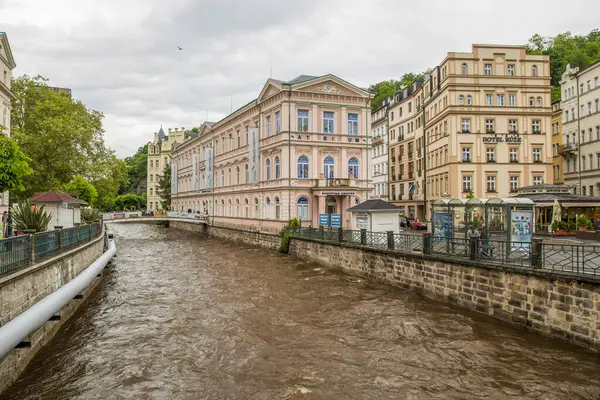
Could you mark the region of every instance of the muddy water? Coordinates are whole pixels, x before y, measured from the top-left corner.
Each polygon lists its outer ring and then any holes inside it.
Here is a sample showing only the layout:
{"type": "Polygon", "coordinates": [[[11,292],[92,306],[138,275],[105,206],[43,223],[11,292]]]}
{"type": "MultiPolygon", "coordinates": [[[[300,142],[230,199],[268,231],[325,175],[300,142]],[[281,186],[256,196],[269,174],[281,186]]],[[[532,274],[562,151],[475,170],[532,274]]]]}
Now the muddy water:
{"type": "Polygon", "coordinates": [[[100,288],[64,327],[52,343],[41,351],[23,376],[0,399],[420,399],[531,398],[544,399],[600,399],[600,357],[561,342],[549,340],[488,318],[425,299],[412,293],[325,270],[313,264],[265,250],[217,240],[203,240],[193,235],[149,225],[114,225],[118,243],[118,265],[107,274],[100,288]]]}

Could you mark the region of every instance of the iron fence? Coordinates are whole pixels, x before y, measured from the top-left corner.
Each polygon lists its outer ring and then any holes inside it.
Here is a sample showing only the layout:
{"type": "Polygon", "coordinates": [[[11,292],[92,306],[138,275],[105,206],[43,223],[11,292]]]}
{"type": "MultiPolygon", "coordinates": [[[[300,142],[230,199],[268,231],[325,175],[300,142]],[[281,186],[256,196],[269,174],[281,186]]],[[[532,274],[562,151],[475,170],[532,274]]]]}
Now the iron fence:
{"type": "Polygon", "coordinates": [[[41,261],[48,258],[52,257],[60,253],[60,231],[56,230],[52,231],[42,232],[34,234],[34,253],[36,261],[41,261]]]}
{"type": "Polygon", "coordinates": [[[530,269],[544,269],[563,272],[575,275],[591,275],[600,276],[600,246],[544,243],[540,240],[534,240],[530,242],[521,242],[475,238],[457,238],[435,237],[428,234],[421,235],[387,232],[372,232],[364,230],[355,230],[324,228],[317,229],[309,227],[296,230],[293,234],[298,237],[350,244],[394,251],[402,253],[421,253],[435,255],[450,259],[469,260],[488,265],[506,266],[530,269]]]}
{"type": "Polygon", "coordinates": [[[93,239],[102,235],[102,225],[98,223],[87,225],[81,225],[77,227],[60,230],[56,230],[36,233],[32,235],[24,235],[0,239],[0,275],[30,266],[37,262],[42,261],[77,247],[93,239]]]}
{"type": "Polygon", "coordinates": [[[30,235],[24,235],[0,240],[0,275],[6,273],[11,272],[20,268],[29,266],[30,262],[30,235]]]}

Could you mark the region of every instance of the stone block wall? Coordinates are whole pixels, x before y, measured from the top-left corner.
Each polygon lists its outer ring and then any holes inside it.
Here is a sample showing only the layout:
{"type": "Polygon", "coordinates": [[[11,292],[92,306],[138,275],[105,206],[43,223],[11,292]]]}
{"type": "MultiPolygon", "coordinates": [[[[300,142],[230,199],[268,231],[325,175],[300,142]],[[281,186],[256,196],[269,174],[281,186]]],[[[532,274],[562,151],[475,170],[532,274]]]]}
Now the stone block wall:
{"type": "MultiPolygon", "coordinates": [[[[43,262],[0,279],[0,326],[5,324],[38,302],[75,277],[104,252],[104,239],[101,235],[85,245],[43,262]]],[[[92,285],[81,294],[82,298],[73,299],[55,315],[61,319],[49,321],[26,339],[30,347],[15,348],[0,360],[0,393],[13,382],[26,367],[38,350],[52,339],[64,322],[68,320],[101,279],[96,279],[92,285]]]]}
{"type": "Polygon", "coordinates": [[[259,246],[276,250],[279,245],[280,239],[277,234],[261,232],[256,231],[223,226],[211,226],[185,221],[178,221],[170,220],[170,228],[179,229],[205,235],[212,237],[259,246]]]}
{"type": "Polygon", "coordinates": [[[426,255],[409,255],[383,250],[372,249],[349,245],[322,242],[300,238],[293,238],[290,253],[301,258],[316,262],[331,268],[340,268],[346,272],[356,274],[421,293],[425,296],[453,303],[471,310],[483,313],[504,321],[530,329],[543,335],[560,338],[595,351],[600,351],[600,279],[591,277],[576,279],[548,271],[486,266],[465,261],[457,262],[426,255]]]}

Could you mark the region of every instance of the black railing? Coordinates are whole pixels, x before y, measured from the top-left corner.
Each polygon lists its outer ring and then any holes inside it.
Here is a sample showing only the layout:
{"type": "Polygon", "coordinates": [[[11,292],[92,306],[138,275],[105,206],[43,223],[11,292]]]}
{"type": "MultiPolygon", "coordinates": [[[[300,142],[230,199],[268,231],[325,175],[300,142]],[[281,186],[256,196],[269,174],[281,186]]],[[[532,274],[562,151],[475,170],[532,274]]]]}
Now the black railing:
{"type": "Polygon", "coordinates": [[[349,244],[404,253],[418,253],[442,256],[451,260],[467,260],[484,265],[506,266],[518,268],[548,270],[559,272],[574,276],[600,276],[600,246],[594,246],[544,243],[540,240],[535,239],[531,242],[520,242],[501,240],[482,239],[478,237],[470,238],[456,238],[436,237],[429,234],[421,235],[391,232],[372,232],[365,230],[351,230],[339,228],[308,228],[298,229],[293,236],[310,239],[349,244]]]}
{"type": "Polygon", "coordinates": [[[37,262],[43,261],[63,253],[80,245],[88,242],[102,234],[102,227],[100,223],[95,223],[88,225],[81,225],[77,227],[66,229],[41,232],[30,235],[22,235],[4,239],[0,239],[0,276],[6,273],[13,272],[19,269],[31,266],[37,262]]]}

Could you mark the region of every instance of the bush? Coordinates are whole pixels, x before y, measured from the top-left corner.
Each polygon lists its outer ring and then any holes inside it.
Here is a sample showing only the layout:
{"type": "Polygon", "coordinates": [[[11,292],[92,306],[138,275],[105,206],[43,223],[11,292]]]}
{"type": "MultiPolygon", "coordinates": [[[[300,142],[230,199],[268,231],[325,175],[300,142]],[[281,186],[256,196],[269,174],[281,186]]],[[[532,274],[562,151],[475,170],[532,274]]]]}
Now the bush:
{"type": "Polygon", "coordinates": [[[289,225],[292,230],[296,230],[299,226],[300,228],[300,222],[297,218],[293,218],[290,222],[290,224],[289,225]]]}
{"type": "Polygon", "coordinates": [[[82,208],[81,211],[81,221],[84,223],[90,223],[99,222],[101,218],[101,215],[99,211],[91,208],[82,208]]]}
{"type": "Polygon", "coordinates": [[[568,231],[569,226],[568,225],[566,222],[562,221],[561,220],[558,224],[558,229],[564,231],[568,231]]]}
{"type": "Polygon", "coordinates": [[[593,227],[592,223],[587,217],[584,213],[577,218],[577,225],[581,226],[579,227],[584,227],[587,229],[592,229],[593,227]]]}
{"type": "Polygon", "coordinates": [[[47,230],[52,218],[51,214],[47,213],[44,206],[39,208],[32,205],[29,199],[19,204],[19,206],[11,209],[13,221],[13,226],[15,231],[21,231],[32,230],[36,232],[42,232],[47,230]]]}
{"type": "Polygon", "coordinates": [[[280,237],[281,237],[280,242],[280,244],[277,250],[278,252],[285,253],[289,253],[289,249],[291,240],[293,233],[293,231],[291,227],[286,225],[279,233],[280,237]]]}
{"type": "Polygon", "coordinates": [[[575,221],[571,221],[568,223],[567,230],[569,232],[571,232],[576,230],[577,228],[575,221]]]}

